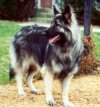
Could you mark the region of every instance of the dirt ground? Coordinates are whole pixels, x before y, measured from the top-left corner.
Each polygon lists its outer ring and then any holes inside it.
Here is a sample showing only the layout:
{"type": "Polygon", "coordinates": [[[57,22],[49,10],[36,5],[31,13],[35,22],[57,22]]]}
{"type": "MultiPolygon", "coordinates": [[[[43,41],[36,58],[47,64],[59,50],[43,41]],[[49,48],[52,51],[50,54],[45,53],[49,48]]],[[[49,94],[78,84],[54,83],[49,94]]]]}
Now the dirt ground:
{"type": "MultiPolygon", "coordinates": [[[[75,107],[100,107],[100,75],[90,75],[86,76],[80,76],[73,79],[70,87],[69,98],[71,102],[75,104],[75,107]]],[[[0,107],[50,107],[45,102],[45,98],[43,86],[43,81],[41,80],[37,80],[39,81],[34,82],[35,86],[40,89],[41,89],[42,93],[39,95],[32,94],[26,84],[25,86],[25,90],[27,94],[27,96],[26,97],[22,97],[18,96],[17,91],[16,84],[11,84],[0,86],[0,107]]],[[[53,107],[62,107],[61,92],[61,87],[59,81],[55,80],[54,83],[54,88],[53,86],[54,91],[53,92],[56,103],[57,104],[53,107]]]]}

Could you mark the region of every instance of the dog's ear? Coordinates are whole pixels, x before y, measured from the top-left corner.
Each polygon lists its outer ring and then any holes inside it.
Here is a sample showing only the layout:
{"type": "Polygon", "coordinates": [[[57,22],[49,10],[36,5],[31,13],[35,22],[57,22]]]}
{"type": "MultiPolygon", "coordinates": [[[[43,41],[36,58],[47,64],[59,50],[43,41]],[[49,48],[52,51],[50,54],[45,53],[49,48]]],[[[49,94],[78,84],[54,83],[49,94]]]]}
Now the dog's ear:
{"type": "Polygon", "coordinates": [[[71,22],[71,14],[72,14],[71,10],[71,6],[70,5],[66,5],[64,11],[63,10],[62,16],[65,22],[66,23],[70,24],[71,22]]]}
{"type": "Polygon", "coordinates": [[[61,12],[57,5],[53,5],[54,16],[58,14],[61,14],[61,12]]]}

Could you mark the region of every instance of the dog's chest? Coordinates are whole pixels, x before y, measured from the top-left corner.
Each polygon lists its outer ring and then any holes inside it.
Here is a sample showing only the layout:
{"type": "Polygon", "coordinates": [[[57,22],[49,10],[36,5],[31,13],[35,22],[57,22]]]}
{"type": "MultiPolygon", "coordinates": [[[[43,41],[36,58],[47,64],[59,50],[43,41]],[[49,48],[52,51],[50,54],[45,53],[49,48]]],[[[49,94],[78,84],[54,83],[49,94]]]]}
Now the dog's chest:
{"type": "Polygon", "coordinates": [[[52,70],[56,73],[61,73],[61,71],[66,71],[66,73],[69,68],[70,68],[72,61],[71,57],[72,56],[63,54],[61,55],[55,57],[57,58],[53,59],[52,60],[52,70]]]}

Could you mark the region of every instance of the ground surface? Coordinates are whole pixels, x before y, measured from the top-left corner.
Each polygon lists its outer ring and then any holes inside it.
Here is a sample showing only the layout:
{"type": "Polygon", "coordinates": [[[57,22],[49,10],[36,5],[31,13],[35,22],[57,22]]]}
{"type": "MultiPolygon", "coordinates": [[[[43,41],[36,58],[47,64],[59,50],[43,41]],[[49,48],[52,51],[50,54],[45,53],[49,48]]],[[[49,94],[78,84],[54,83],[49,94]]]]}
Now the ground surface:
{"type": "MultiPolygon", "coordinates": [[[[75,105],[75,107],[100,107],[100,75],[90,75],[88,76],[83,76],[77,77],[72,80],[72,83],[70,89],[69,95],[70,101],[74,103],[75,105]]],[[[39,95],[37,95],[30,93],[29,89],[26,84],[25,86],[25,90],[27,94],[27,97],[19,97],[17,93],[16,83],[12,84],[0,86],[0,107],[49,107],[45,102],[45,96],[43,92],[44,91],[43,86],[43,81],[39,80],[35,82],[34,81],[35,86],[41,89],[42,93],[39,95]]],[[[55,97],[56,105],[53,107],[61,107],[62,103],[61,96],[61,89],[60,84],[56,79],[54,82],[54,99],[55,97]]]]}

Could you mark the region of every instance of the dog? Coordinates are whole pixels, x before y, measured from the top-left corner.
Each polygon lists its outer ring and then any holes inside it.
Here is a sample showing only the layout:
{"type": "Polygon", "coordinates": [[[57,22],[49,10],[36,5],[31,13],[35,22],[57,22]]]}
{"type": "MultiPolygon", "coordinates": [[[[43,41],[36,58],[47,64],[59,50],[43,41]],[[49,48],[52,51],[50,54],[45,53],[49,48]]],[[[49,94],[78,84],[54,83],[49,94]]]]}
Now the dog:
{"type": "Polygon", "coordinates": [[[18,89],[18,94],[25,97],[26,93],[24,92],[23,85],[23,75],[27,73],[27,82],[30,89],[33,93],[38,94],[41,92],[38,89],[33,86],[33,82],[32,82],[34,74],[37,73],[34,71],[40,71],[44,81],[44,83],[46,99],[47,104],[52,106],[55,104],[52,92],[52,87],[53,79],[54,75],[57,75],[57,77],[60,81],[62,85],[62,98],[64,106],[65,107],[74,107],[74,105],[73,104],[69,102],[68,95],[69,86],[72,78],[73,78],[73,75],[77,73],[82,56],[83,50],[83,43],[82,43],[78,25],[72,8],[70,5],[66,5],[63,11],[62,11],[55,5],[53,9],[54,11],[54,15],[53,20],[50,27],[36,26],[31,26],[23,27],[14,37],[11,43],[10,48],[10,59],[11,59],[9,75],[11,80],[15,75],[18,89]]]}

